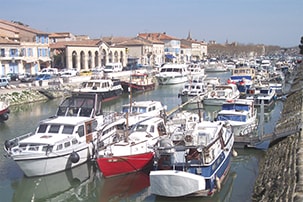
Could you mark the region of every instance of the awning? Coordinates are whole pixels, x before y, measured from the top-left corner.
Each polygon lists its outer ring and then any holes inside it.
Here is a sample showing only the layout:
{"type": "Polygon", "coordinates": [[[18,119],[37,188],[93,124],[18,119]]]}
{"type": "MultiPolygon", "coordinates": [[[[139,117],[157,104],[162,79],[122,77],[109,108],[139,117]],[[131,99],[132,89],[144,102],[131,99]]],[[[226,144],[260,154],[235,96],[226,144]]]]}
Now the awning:
{"type": "Polygon", "coordinates": [[[38,61],[35,59],[27,59],[23,58],[25,59],[21,59],[27,63],[32,63],[38,61]]]}
{"type": "Polygon", "coordinates": [[[39,58],[39,60],[43,61],[41,62],[47,62],[52,60],[49,58],[39,58]]]}
{"type": "Polygon", "coordinates": [[[175,58],[176,57],[171,54],[166,54],[165,56],[166,58],[171,59],[175,58]]]}

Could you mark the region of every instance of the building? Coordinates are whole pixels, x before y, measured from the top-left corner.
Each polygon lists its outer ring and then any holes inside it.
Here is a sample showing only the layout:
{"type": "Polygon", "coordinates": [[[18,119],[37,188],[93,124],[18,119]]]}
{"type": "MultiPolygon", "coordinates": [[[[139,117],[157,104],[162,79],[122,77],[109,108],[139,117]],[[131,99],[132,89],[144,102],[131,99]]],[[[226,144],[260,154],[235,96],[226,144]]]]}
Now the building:
{"type": "Polygon", "coordinates": [[[25,25],[20,22],[12,22],[0,19],[0,75],[5,75],[9,73],[26,73],[35,74],[44,68],[50,67],[51,63],[49,47],[49,40],[48,35],[50,34],[29,27],[28,25],[25,25]]]}

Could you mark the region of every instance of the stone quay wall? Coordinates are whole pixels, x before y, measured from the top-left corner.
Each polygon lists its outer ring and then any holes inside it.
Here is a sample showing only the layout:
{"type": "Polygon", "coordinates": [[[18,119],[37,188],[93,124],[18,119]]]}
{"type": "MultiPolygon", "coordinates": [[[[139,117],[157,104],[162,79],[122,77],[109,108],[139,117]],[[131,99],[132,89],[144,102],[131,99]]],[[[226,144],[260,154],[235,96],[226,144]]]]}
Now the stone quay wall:
{"type": "Polygon", "coordinates": [[[255,184],[252,199],[253,202],[267,201],[279,201],[284,202],[286,201],[303,202],[303,133],[302,129],[303,111],[303,63],[295,71],[293,82],[286,100],[279,120],[274,130],[274,134],[286,133],[290,135],[275,144],[268,149],[263,160],[259,164],[259,174],[255,184]]]}

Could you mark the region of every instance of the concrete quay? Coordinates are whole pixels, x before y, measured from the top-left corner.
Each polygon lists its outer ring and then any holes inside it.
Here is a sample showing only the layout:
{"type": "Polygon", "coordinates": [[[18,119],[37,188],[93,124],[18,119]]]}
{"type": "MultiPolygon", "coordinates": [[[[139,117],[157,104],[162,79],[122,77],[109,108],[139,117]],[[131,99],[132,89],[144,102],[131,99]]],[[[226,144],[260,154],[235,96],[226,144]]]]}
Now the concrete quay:
{"type": "Polygon", "coordinates": [[[253,202],[266,201],[292,201],[296,202],[298,201],[303,202],[303,132],[302,128],[303,112],[303,63],[297,69],[290,91],[284,104],[280,119],[276,125],[274,133],[277,134],[287,132],[291,134],[270,147],[266,152],[264,159],[259,164],[259,174],[255,184],[253,193],[251,198],[253,202]]]}

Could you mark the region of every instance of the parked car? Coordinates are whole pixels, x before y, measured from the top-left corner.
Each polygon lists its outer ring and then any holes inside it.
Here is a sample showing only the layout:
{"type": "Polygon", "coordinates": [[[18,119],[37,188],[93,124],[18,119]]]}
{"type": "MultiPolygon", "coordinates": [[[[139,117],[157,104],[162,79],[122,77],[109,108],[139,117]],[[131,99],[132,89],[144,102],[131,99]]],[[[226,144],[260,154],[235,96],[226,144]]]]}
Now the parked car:
{"type": "Polygon", "coordinates": [[[0,87],[5,87],[9,85],[9,81],[8,78],[2,77],[0,79],[0,87]]]}
{"type": "Polygon", "coordinates": [[[53,77],[49,74],[41,74],[37,76],[35,80],[48,80],[52,78],[53,77]]]}
{"type": "Polygon", "coordinates": [[[92,75],[92,71],[90,70],[83,70],[81,71],[80,72],[80,76],[91,76],[92,75]]]}
{"type": "Polygon", "coordinates": [[[78,76],[79,74],[79,72],[75,69],[65,69],[65,70],[59,73],[60,77],[69,77],[78,76]]]}
{"type": "Polygon", "coordinates": [[[21,82],[33,82],[35,80],[35,76],[28,74],[30,73],[27,73],[23,74],[21,78],[19,77],[21,82]]]}
{"type": "Polygon", "coordinates": [[[38,71],[38,74],[44,74],[57,75],[58,73],[58,69],[54,68],[46,68],[42,69],[39,73],[38,71]]]}
{"type": "Polygon", "coordinates": [[[19,79],[19,75],[16,73],[8,73],[7,76],[8,80],[11,81],[18,81],[19,79]]]}

